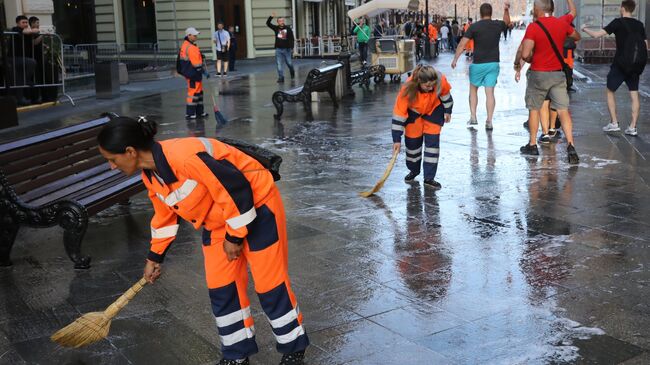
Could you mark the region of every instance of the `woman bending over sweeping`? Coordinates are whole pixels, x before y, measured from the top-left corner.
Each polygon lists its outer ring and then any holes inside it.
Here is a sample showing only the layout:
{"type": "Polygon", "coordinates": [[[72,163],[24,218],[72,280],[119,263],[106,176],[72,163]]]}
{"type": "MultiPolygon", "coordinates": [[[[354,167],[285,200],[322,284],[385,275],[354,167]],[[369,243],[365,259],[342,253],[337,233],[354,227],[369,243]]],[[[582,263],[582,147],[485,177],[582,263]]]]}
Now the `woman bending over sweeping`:
{"type": "Polygon", "coordinates": [[[429,65],[420,65],[416,67],[411,76],[400,90],[393,110],[392,125],[393,151],[400,151],[402,134],[405,134],[406,158],[406,165],[410,172],[405,176],[405,181],[410,183],[419,175],[422,161],[422,146],[424,140],[424,185],[436,189],[440,189],[442,185],[435,180],[439,157],[440,134],[443,124],[450,122],[453,104],[453,100],[450,93],[451,87],[445,76],[429,65]]]}
{"type": "Polygon", "coordinates": [[[247,266],[249,264],[261,305],[270,323],[277,342],[277,350],[283,354],[280,364],[302,364],[305,350],[309,342],[288,275],[288,250],[285,214],[279,191],[276,187],[271,173],[256,160],[236,148],[213,139],[201,138],[182,138],[155,142],[156,124],[151,121],[119,117],[109,122],[98,135],[99,149],[112,168],[131,176],[140,171],[154,209],[151,225],[152,239],[144,270],[144,278],[152,283],[160,276],[162,263],[179,227],[179,217],[191,222],[195,229],[202,229],[203,250],[207,285],[221,343],[223,357],[218,365],[249,364],[248,357],[258,352],[247,290],[248,280],[247,266]]]}

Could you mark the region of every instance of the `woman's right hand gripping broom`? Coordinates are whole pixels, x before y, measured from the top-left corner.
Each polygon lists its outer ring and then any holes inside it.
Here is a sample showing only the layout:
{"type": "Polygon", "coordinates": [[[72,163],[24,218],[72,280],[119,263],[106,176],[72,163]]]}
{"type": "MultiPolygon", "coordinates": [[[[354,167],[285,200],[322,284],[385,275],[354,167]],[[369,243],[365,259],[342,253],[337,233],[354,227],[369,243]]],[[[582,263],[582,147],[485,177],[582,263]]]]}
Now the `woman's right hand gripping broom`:
{"type": "Polygon", "coordinates": [[[399,142],[395,142],[397,143],[393,143],[393,153],[398,152],[399,152],[401,147],[401,143],[399,142]]]}
{"type": "Polygon", "coordinates": [[[148,283],[152,284],[160,277],[161,273],[161,264],[147,259],[146,262],[144,270],[144,274],[143,276],[148,283]]]}

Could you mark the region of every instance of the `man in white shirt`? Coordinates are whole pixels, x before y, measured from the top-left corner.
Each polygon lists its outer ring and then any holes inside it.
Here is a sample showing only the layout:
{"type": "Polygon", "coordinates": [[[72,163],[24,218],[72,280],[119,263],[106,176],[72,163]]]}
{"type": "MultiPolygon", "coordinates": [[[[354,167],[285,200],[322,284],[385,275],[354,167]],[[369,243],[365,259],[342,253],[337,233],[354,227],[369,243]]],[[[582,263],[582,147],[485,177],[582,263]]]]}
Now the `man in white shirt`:
{"type": "Polygon", "coordinates": [[[448,43],[449,34],[450,30],[448,21],[447,20],[443,26],[442,26],[440,30],[442,45],[442,49],[443,51],[449,49],[449,41],[448,43]]]}
{"type": "Polygon", "coordinates": [[[216,76],[220,76],[222,77],[227,76],[229,55],[228,51],[230,47],[230,36],[229,32],[224,29],[224,23],[221,21],[217,23],[217,30],[213,36],[213,41],[215,44],[217,53],[216,70],[216,76]],[[223,62],[223,68],[221,67],[223,62]]]}

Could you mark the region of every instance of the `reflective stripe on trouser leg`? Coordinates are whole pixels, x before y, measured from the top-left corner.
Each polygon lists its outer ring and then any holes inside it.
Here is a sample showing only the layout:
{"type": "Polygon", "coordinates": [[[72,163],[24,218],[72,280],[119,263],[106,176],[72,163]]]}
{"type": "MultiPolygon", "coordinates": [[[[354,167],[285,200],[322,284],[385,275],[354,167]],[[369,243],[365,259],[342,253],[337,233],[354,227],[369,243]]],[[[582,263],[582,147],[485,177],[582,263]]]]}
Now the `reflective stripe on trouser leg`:
{"type": "Polygon", "coordinates": [[[246,259],[242,257],[229,263],[221,244],[225,233],[225,229],[218,229],[208,233],[204,233],[204,242],[203,249],[205,260],[206,281],[208,285],[211,304],[219,336],[222,346],[222,354],[225,359],[241,359],[253,355],[259,351],[255,341],[255,329],[253,319],[250,313],[250,304],[247,294],[248,276],[246,259]]]}
{"type": "Polygon", "coordinates": [[[187,79],[188,89],[186,101],[186,115],[191,116],[196,114],[196,108],[198,99],[196,95],[202,91],[202,83],[194,81],[187,79]]]}
{"type": "Polygon", "coordinates": [[[196,94],[197,96],[197,100],[196,111],[197,115],[200,115],[204,113],[203,93],[202,89],[200,92],[196,94]]]}
{"type": "Polygon", "coordinates": [[[435,178],[437,170],[440,151],[439,147],[440,141],[440,134],[424,134],[424,157],[423,161],[424,177],[425,180],[431,180],[435,178]]]}
{"type": "Polygon", "coordinates": [[[286,226],[286,217],[279,192],[275,187],[271,198],[262,206],[257,209],[258,215],[248,226],[249,233],[245,241],[244,252],[250,264],[250,268],[261,305],[271,325],[277,344],[277,350],[281,353],[291,353],[305,350],[310,343],[304,327],[302,313],[300,313],[296,298],[291,288],[288,273],[288,250],[286,226]]]}
{"type": "Polygon", "coordinates": [[[415,173],[419,173],[421,168],[422,152],[422,137],[414,138],[405,137],[406,157],[406,165],[409,170],[415,173]]]}

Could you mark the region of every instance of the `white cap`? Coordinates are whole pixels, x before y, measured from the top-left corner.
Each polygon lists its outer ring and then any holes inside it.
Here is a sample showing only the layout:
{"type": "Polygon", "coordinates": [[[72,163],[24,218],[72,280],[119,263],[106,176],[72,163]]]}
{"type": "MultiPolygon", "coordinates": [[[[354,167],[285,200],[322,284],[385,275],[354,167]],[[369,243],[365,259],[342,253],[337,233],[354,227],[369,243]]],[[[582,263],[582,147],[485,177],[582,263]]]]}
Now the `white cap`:
{"type": "Polygon", "coordinates": [[[194,35],[195,36],[201,33],[198,31],[193,27],[190,27],[185,30],[185,34],[186,36],[190,35],[194,35]]]}

